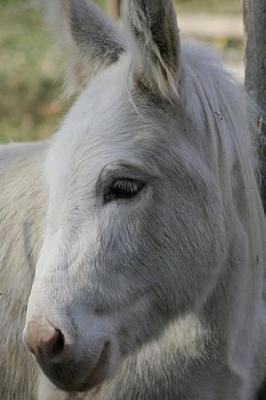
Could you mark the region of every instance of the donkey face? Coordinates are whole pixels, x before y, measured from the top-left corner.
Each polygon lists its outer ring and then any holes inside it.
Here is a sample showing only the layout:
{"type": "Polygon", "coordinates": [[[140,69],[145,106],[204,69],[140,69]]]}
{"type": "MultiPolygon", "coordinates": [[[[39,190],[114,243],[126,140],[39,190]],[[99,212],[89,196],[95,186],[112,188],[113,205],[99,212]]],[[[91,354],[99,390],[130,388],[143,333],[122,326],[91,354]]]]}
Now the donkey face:
{"type": "Polygon", "coordinates": [[[68,115],[51,145],[45,169],[49,198],[44,241],[29,302],[24,338],[46,375],[59,387],[67,391],[85,391],[99,384],[114,374],[124,358],[139,351],[146,343],[156,339],[173,319],[200,306],[212,288],[223,260],[224,246],[224,223],[219,198],[209,170],[193,144],[194,128],[188,118],[177,95],[178,89],[177,81],[181,78],[179,41],[172,3],[164,0],[151,1],[129,0],[125,10],[130,34],[131,50],[125,50],[113,28],[108,25],[93,7],[82,1],[66,1],[61,3],[64,18],[72,23],[72,39],[83,53],[83,67],[85,54],[96,69],[102,69],[88,85],[68,115]]]}

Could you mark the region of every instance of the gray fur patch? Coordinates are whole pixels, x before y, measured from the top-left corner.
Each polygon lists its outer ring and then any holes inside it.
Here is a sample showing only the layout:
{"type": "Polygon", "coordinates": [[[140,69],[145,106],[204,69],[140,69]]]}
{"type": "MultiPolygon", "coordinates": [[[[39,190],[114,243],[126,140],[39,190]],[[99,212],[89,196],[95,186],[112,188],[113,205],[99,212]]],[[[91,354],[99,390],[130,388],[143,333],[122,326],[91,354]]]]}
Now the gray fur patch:
{"type": "Polygon", "coordinates": [[[121,43],[121,38],[119,38],[113,26],[93,4],[89,4],[84,0],[69,1],[69,13],[71,29],[74,39],[76,43],[84,54],[89,56],[92,60],[102,61],[107,64],[110,64],[117,61],[119,57],[125,50],[121,43]]]}

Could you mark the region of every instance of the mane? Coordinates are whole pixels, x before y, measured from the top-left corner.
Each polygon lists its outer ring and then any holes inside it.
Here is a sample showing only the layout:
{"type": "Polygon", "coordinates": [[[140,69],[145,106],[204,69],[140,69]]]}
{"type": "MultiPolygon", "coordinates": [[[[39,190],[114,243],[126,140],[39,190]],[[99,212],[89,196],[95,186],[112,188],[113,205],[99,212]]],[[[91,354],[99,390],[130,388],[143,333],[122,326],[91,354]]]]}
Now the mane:
{"type": "Polygon", "coordinates": [[[242,85],[237,83],[231,74],[223,67],[221,59],[209,46],[191,41],[184,41],[182,47],[183,56],[184,82],[181,87],[182,93],[182,100],[186,102],[185,106],[191,117],[199,123],[202,131],[206,118],[209,123],[209,128],[214,128],[222,143],[224,137],[231,138],[229,145],[235,147],[235,149],[244,154],[253,165],[255,169],[257,165],[256,132],[256,127],[258,116],[258,111],[255,105],[248,96],[242,85]]]}
{"type": "Polygon", "coordinates": [[[240,217],[248,220],[247,224],[251,227],[250,237],[255,252],[260,251],[256,248],[261,241],[261,231],[258,224],[254,223],[258,217],[264,218],[261,199],[259,194],[260,184],[258,169],[257,132],[258,110],[245,91],[224,68],[220,59],[209,47],[196,42],[184,41],[182,45],[183,61],[183,75],[181,79],[180,97],[189,116],[196,127],[197,136],[197,143],[199,150],[209,149],[210,165],[211,170],[215,171],[222,197],[226,206],[226,212],[235,217],[236,209],[240,217]]]}

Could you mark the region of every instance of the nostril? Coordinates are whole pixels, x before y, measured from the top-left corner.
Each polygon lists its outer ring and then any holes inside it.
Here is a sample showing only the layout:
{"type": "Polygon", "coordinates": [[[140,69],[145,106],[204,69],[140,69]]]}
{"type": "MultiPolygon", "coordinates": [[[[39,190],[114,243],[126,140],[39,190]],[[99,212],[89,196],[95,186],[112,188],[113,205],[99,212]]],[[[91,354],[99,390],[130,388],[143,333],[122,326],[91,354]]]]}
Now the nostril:
{"type": "Polygon", "coordinates": [[[47,349],[47,356],[51,359],[52,359],[60,355],[64,352],[65,346],[65,340],[64,336],[60,330],[56,329],[55,332],[54,338],[50,344],[47,349]]]}
{"type": "Polygon", "coordinates": [[[40,341],[38,345],[38,354],[43,356],[47,358],[51,361],[55,361],[56,358],[63,354],[65,347],[65,341],[64,336],[60,330],[54,328],[52,336],[40,338],[40,341]]]}
{"type": "Polygon", "coordinates": [[[37,357],[44,357],[54,362],[56,358],[64,353],[65,347],[65,339],[63,334],[60,330],[55,328],[48,323],[42,324],[39,325],[36,321],[31,321],[28,325],[24,336],[24,340],[26,344],[32,353],[37,357]]]}

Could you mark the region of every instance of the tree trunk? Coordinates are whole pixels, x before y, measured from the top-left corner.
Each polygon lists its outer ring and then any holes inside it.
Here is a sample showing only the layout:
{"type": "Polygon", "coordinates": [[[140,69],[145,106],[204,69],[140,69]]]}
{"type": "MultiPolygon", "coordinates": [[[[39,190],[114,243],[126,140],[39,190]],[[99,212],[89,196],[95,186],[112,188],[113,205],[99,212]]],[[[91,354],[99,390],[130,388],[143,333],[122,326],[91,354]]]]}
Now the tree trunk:
{"type": "MultiPolygon", "coordinates": [[[[262,110],[266,114],[266,0],[244,0],[244,18],[246,34],[246,86],[248,90],[255,99],[262,110]]],[[[263,132],[266,137],[266,124],[263,124],[263,132]]]]}
{"type": "Polygon", "coordinates": [[[121,0],[107,0],[107,10],[109,15],[115,20],[117,20],[119,18],[120,14],[120,6],[121,0]]]}
{"type": "Polygon", "coordinates": [[[259,139],[262,147],[258,149],[261,156],[261,164],[260,168],[262,180],[262,196],[265,212],[266,210],[266,0],[243,0],[244,10],[244,19],[246,35],[246,55],[245,59],[246,65],[246,88],[251,95],[256,101],[260,108],[260,119],[258,122],[258,133],[260,133],[259,139]]]}

